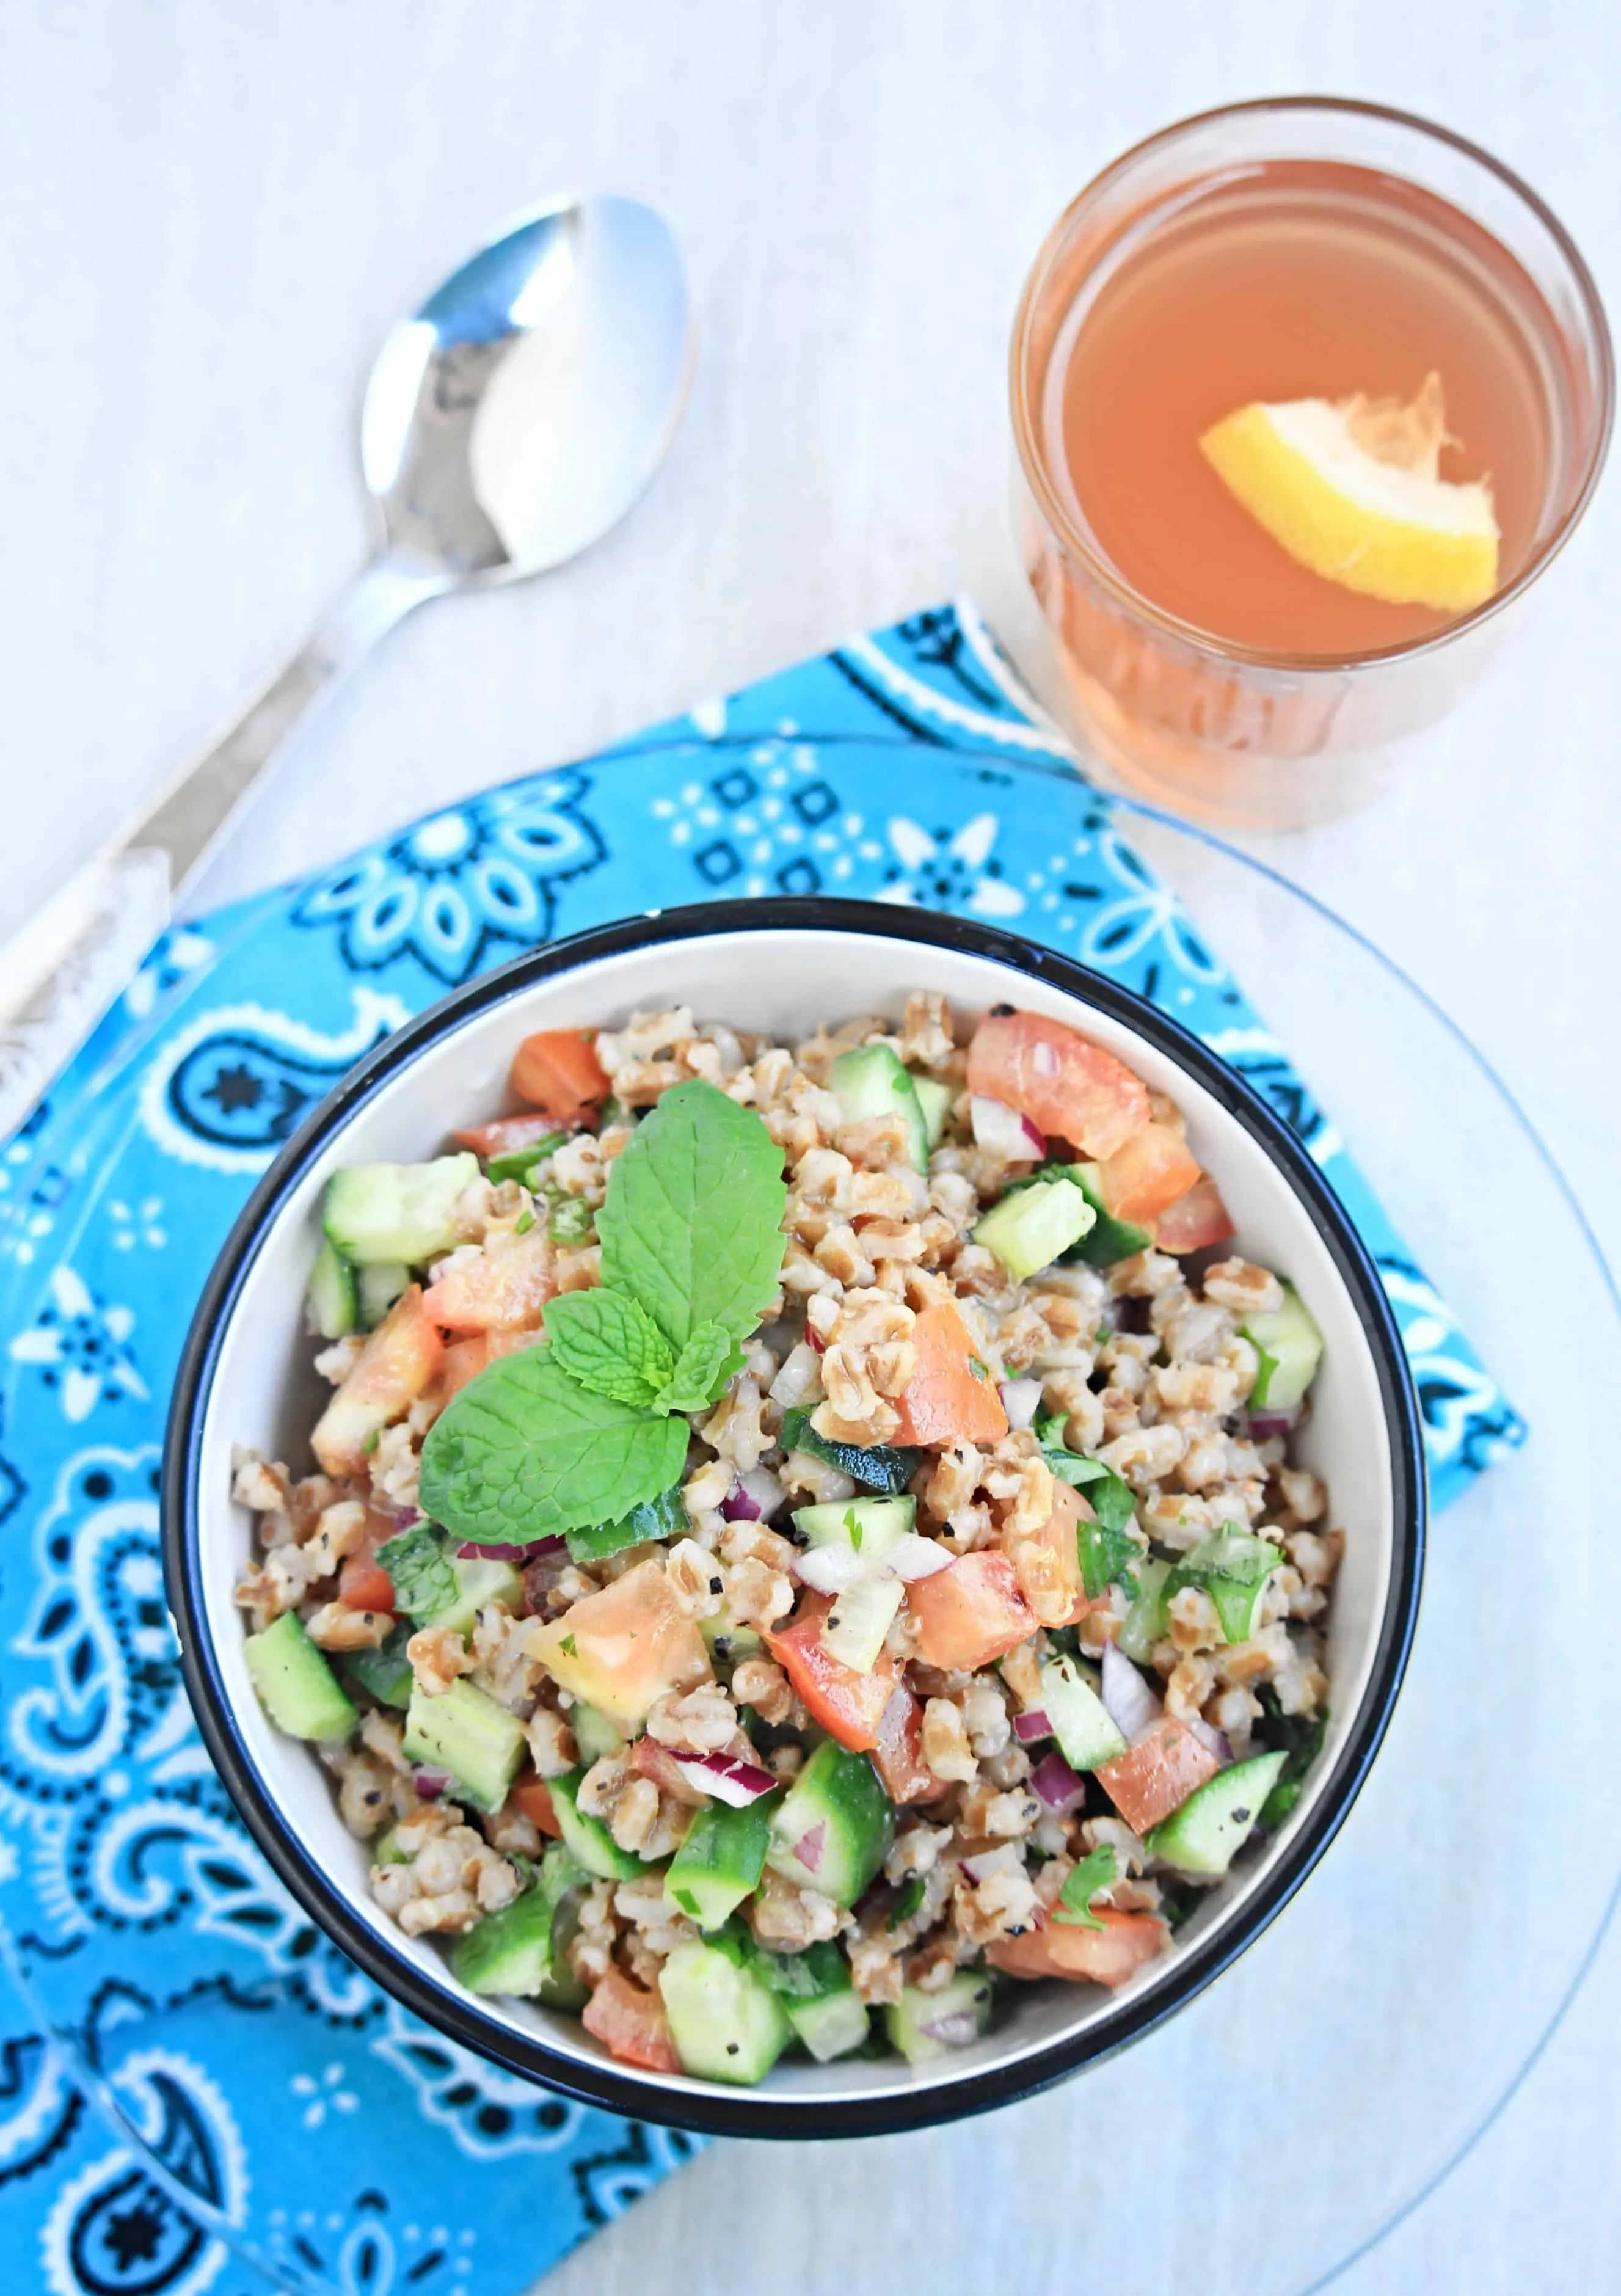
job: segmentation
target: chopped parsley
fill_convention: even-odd
[[[1092,1898],[1118,1879],[1118,1864],[1115,1849],[1107,1843],[1099,1845],[1072,1869],[1065,1881],[1057,1904],[1052,1908],[1050,1917],[1054,1922],[1101,1931],[1106,1924],[1091,1909]]]

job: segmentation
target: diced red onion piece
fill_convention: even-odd
[[[761,1520],[762,1510],[758,1503],[741,1483],[734,1482],[732,1489],[722,1504],[719,1511],[723,1518],[728,1521]]]
[[[740,1479],[741,1490],[757,1505],[759,1520],[769,1521],[785,1505],[786,1494],[778,1477],[769,1469],[757,1465],[744,1473]]]
[[[861,1556],[852,1548],[839,1542],[798,1551],[790,1566],[794,1575],[819,1593],[834,1596],[866,1573]]]
[[[673,1758],[685,1775],[708,1796],[733,1808],[747,1807],[773,1791],[778,1783],[774,1774],[759,1766],[718,1753],[700,1753],[671,1749]]]
[[[1041,1382],[1032,1378],[1001,1382],[1000,1395],[1010,1428],[1027,1431],[1032,1424],[1042,1398]]]
[[[458,1559],[485,1559],[518,1563],[528,1562],[550,1553],[567,1552],[567,1540],[560,1536],[548,1536],[540,1539],[520,1544],[492,1542],[465,1542],[458,1546],[456,1552]]]
[[[1280,1413],[1262,1412],[1251,1414],[1248,1420],[1248,1432],[1257,1440],[1265,1441],[1275,1437],[1286,1436],[1292,1431],[1297,1417],[1296,1413]]]
[[[1052,1735],[1052,1726],[1044,1710],[1036,1710],[1016,1715],[1013,1720],[1014,1732],[1021,1742],[1027,1744]]]
[[[1010,1163],[1039,1162],[1046,1153],[1045,1137],[1018,1111],[983,1095],[973,1095],[970,1104],[974,1138],[978,1146]]]
[[[886,1574],[909,1582],[929,1577],[949,1567],[954,1559],[951,1553],[938,1542],[915,1533],[909,1533],[899,1538],[886,1557],[883,1568]]]
[[[1233,1760],[1232,1750],[1229,1739],[1223,1731],[1205,1722],[1200,1716],[1191,1715],[1184,1718],[1186,1726],[1224,1767]]]
[[[418,1769],[413,1775],[413,1788],[419,1799],[426,1800],[437,1800],[445,1793],[451,1783],[447,1773]]]
[[[768,1391],[770,1399],[785,1411],[801,1405],[816,1388],[820,1379],[820,1367],[817,1349],[802,1340],[791,1349],[781,1366]]]
[[[819,1870],[824,1850],[826,1836],[826,1821],[820,1821],[798,1840],[793,1853],[806,1870],[814,1874]]]
[[[816,1330],[807,1323],[806,1329],[806,1338],[817,1355],[824,1354],[828,1342]]]
[[[1085,1799],[1085,1782],[1069,1765],[1060,1752],[1055,1749],[1045,1756],[1032,1772],[1030,1783],[1034,1791],[1048,1809],[1059,1814],[1068,1814]]]
[[[979,2030],[976,2019],[970,2012],[956,2011],[944,2013],[931,2021],[921,2024],[918,2030],[944,2046],[953,2047],[965,2046],[978,2038]]]
[[[420,1508],[413,1507],[402,1507],[394,1512],[394,1527],[397,1533],[407,1530],[427,1519]]]
[[[1101,1699],[1110,1717],[1130,1744],[1136,1745],[1159,1718],[1164,1709],[1139,1671],[1111,1642],[1104,1645],[1101,1677]]]

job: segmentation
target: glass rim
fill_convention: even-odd
[[[1609,326],[1593,275],[1568,232],[1538,193],[1510,168],[1470,139],[1419,114],[1371,102],[1331,95],[1297,94],[1241,100],[1188,115],[1138,140],[1086,181],[1049,228],[1027,274],[1013,323],[1009,356],[1009,391],[1016,449],[1022,472],[1044,518],[1065,549],[1084,563],[1089,576],[1137,619],[1212,660],[1291,673],[1339,671],[1405,660],[1439,651],[1500,614],[1525,593],[1557,556],[1588,507],[1604,467],[1615,419],[1616,371]],[[1597,384],[1594,422],[1574,494],[1555,525],[1514,578],[1482,603],[1434,631],[1389,645],[1349,652],[1288,652],[1228,641],[1158,606],[1128,582],[1080,529],[1052,485],[1036,444],[1037,422],[1027,389],[1028,347],[1035,311],[1055,260],[1082,213],[1144,158],[1215,122],[1309,111],[1382,121],[1450,148],[1494,176],[1543,226],[1571,274],[1592,339]]]

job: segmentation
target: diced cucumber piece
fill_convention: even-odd
[[[1284,1304],[1275,1311],[1252,1315],[1240,1328],[1260,1356],[1260,1366],[1248,1401],[1249,1411],[1289,1412],[1299,1406],[1318,1370],[1323,1350],[1322,1334],[1293,1286],[1284,1282]]]
[[[349,1259],[360,1266],[395,1262],[415,1266],[449,1249],[456,1242],[455,1209],[463,1191],[480,1177],[477,1155],[468,1151],[418,1164],[374,1163],[347,1168],[333,1173],[327,1185],[323,1221],[328,1239]]]
[[[377,1840],[373,1848],[372,1861],[375,1866],[386,1866],[392,1864],[409,1864],[411,1859],[399,1846],[397,1829],[390,1825]]]
[[[583,1527],[566,1534],[570,1557],[576,1562],[589,1566],[632,1546],[664,1540],[684,1535],[691,1526],[681,1487],[676,1485],[651,1499],[642,1503],[623,1516],[602,1524]]]
[[[585,1701],[577,1699],[569,1712],[568,1718],[572,1728],[582,1765],[587,1768],[597,1760],[620,1752],[626,1742],[624,1735],[610,1718]]]
[[[909,1985],[904,1988],[900,2000],[885,2007],[885,2024],[891,2044],[910,2064],[929,2062],[971,2043],[984,2033],[989,2023],[992,1995],[989,1980],[984,1973],[962,1972],[940,1990],[925,1992]]]
[[[311,1640],[297,1612],[287,1611],[262,1632],[248,1636],[244,1651],[250,1677],[270,1719],[287,1735],[322,1742],[347,1738],[358,1720],[356,1709],[340,1685],[323,1652]]]
[[[491,1558],[454,1556],[451,1561],[456,1586],[454,1598],[437,1611],[420,1619],[417,1623],[466,1636],[471,1632],[479,1611],[490,1603],[503,1603],[516,1615],[522,1605],[522,1580],[520,1571],[512,1563]]]
[[[391,1629],[382,1644],[373,1648],[357,1650],[348,1654],[343,1662],[343,1673],[379,1703],[404,1710],[409,1706],[413,1685],[413,1675],[405,1650],[413,1628],[408,1621],[400,1621]]]
[[[794,1525],[815,1546],[844,1545],[877,1567],[901,1539],[914,1529],[916,1501],[910,1497],[820,1503],[794,1510]]]
[[[883,1648],[885,1640],[905,1597],[905,1586],[897,1578],[875,1576],[858,1578],[839,1594],[822,1624],[821,1643],[829,1654],[857,1674],[870,1674]]]
[[[729,1609],[723,1609],[700,1620],[700,1628],[713,1663],[717,1667],[730,1667],[749,1657],[758,1655],[763,1646],[761,1636],[756,1628],[733,1622]]]
[[[834,1466],[868,1489],[897,1494],[905,1491],[926,1455],[920,1447],[859,1447],[833,1442],[821,1436],[811,1424],[813,1406],[795,1406],[784,1414],[780,1439],[784,1451],[801,1450]]]
[[[1127,1751],[1127,1741],[1110,1717],[1100,1696],[1068,1656],[1044,1660],[1039,1668],[1043,1705],[1064,1758],[1076,1771],[1094,1770]]]
[[[1118,1219],[1107,1211],[1102,1198],[1101,1177],[1095,1161],[1064,1168],[1068,1177],[1080,1187],[1097,1215],[1096,1221],[1067,1256],[1094,1267],[1106,1267],[1149,1250],[1153,1241],[1150,1231],[1136,1224]]]
[[[770,1841],[770,1806],[768,1797],[741,1808],[711,1804],[697,1813],[665,1876],[665,1897],[705,1931],[716,1930],[759,1884]]]
[[[1219,1772],[1195,1791],[1181,1807],[1145,1835],[1144,1845],[1150,1854],[1185,1872],[1211,1876],[1225,1874],[1236,1852],[1250,1834],[1288,1758],[1282,1751],[1251,1758]]]
[[[1173,1570],[1166,1591],[1167,1601],[1182,1586],[1197,1585],[1208,1593],[1228,1644],[1245,1642],[1257,1631],[1261,1601],[1268,1577],[1285,1560],[1281,1550],[1260,1538],[1229,1525],[1199,1543]]]
[[[913,1088],[923,1116],[927,1145],[930,1151],[938,1144],[943,1135],[955,1096],[953,1086],[929,1077],[913,1074],[912,1078]]]
[[[660,1970],[659,1984],[674,2046],[684,2070],[696,2076],[741,2085],[754,2085],[765,2077],[792,2038],[792,2030],[780,1997],[749,1964],[741,1946],[729,1953],[724,1944],[691,1941],[675,1947]]]
[[[1015,1280],[1021,1280],[1052,1264],[1093,1226],[1097,1215],[1079,1187],[1066,1178],[1041,1182],[1006,1194],[975,1225],[974,1241],[995,1253]]]
[[[409,1761],[449,1773],[456,1798],[489,1812],[503,1804],[526,1748],[523,1726],[514,1715],[469,1681],[457,1678],[444,1693],[430,1697],[417,1685],[412,1695],[403,1740],[403,1751]]]
[[[882,1865],[894,1839],[895,1812],[868,1758],[828,1739],[815,1749],[772,1818],[768,1864],[784,1876],[846,1906],[860,1897]]]
[[[473,1993],[535,1997],[553,1969],[554,1906],[549,1895],[537,1886],[528,1890],[502,1910],[483,1918],[456,1939],[449,1956],[454,1975]]]
[[[1152,1556],[1134,1567],[1139,1588],[1117,1637],[1121,1652],[1138,1664],[1147,1663],[1153,1646],[1168,1634],[1168,1587],[1172,1566]]]
[[[406,1290],[411,1280],[410,1270],[401,1262],[392,1261],[364,1266],[358,1271],[356,1290],[359,1318],[365,1330],[373,1329],[381,1322],[397,1299]]]
[[[563,1844],[580,1865],[595,1877],[610,1880],[633,1879],[650,1871],[648,1865],[616,1843],[605,1824],[577,1808],[577,1795],[585,1771],[582,1769],[548,1781]]]
[[[561,1993],[585,1995],[560,1964],[561,1955],[577,1923],[571,1895],[591,1880],[560,1842],[549,1846],[533,1886],[503,1910],[481,1920],[457,1939],[450,1954],[454,1974],[473,1992],[542,1997],[556,2007]]]
[[[487,1177],[495,1183],[513,1178],[528,1185],[536,1166],[563,1144],[567,1135],[561,1130],[554,1130],[531,1143],[490,1158],[486,1168]]]
[[[818,2062],[830,2062],[864,2045],[871,2030],[868,2009],[852,1985],[844,1989],[813,2000],[784,1999],[783,2007],[797,2037]]]
[[[329,1239],[324,1241],[315,1259],[306,1295],[310,1323],[316,1334],[329,1341],[345,1337],[356,1330],[359,1314],[356,1270]]]
[[[909,1160],[919,1171],[926,1171],[929,1144],[926,1121],[914,1081],[890,1046],[874,1043],[845,1052],[835,1058],[829,1073],[829,1084],[839,1102],[845,1121],[853,1124],[878,1117],[899,1114],[907,1127]]]

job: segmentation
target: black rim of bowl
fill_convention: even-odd
[[[1336,1196],[1288,1127],[1241,1078],[1180,1025],[1135,995],[1063,955],[964,918],[879,904],[809,897],[700,904],[634,917],[544,946],[465,986],[395,1033],[333,1090],[284,1147],[234,1224],[202,1296],[183,1353],[168,1422],[163,1473],[163,1561],[187,1689],[209,1753],[258,1848],[310,1918],[378,1984],[430,2025],[502,2067],[588,2104],[700,2133],[798,2138],[890,2133],[951,2120],[1027,2096],[1111,2054],[1165,2021],[1224,1972],[1274,1919],[1317,1864],[1359,1792],[1393,1713],[1416,1624],[1426,1528],[1426,1489],[1420,1418],[1398,1330],[1374,1264]],[[602,2062],[580,2063],[484,2014],[475,2003],[388,1950],[320,1868],[266,1790],[236,1726],[207,1628],[199,1534],[199,1464],[203,1418],[222,1343],[238,1294],[281,1209],[312,1160],[381,1086],[463,1022],[544,980],[614,955],[668,942],[785,929],[874,936],[983,957],[1069,995],[1131,1029],[1189,1072],[1257,1140],[1304,1202],[1355,1304],[1374,1358],[1392,1457],[1393,1541],[1390,1579],[1366,1693],[1346,1743],[1300,1831],[1242,1908],[1175,1956],[1164,1983],[1107,2013],[1083,2034],[1059,2038],[999,2068],[880,2097],[797,2098],[719,2088],[672,2095]]]

